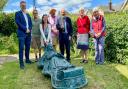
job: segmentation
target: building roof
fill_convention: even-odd
[[[128,3],[128,0],[125,0],[125,1],[122,6],[121,9],[121,10],[125,10],[124,9]]]

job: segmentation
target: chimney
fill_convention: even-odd
[[[109,0],[109,10],[112,10],[112,2],[113,1]]]
[[[112,7],[112,0],[109,0],[109,10],[111,11],[115,11]]]

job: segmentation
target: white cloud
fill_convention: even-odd
[[[31,7],[26,10],[29,12],[33,10],[33,9],[32,5]]]
[[[51,0],[52,2],[57,3],[64,3],[68,1],[66,0]]]
[[[39,4],[45,12],[46,10],[47,12],[48,8],[56,8],[57,10],[61,10],[59,9],[64,8],[68,10],[71,9],[73,9],[73,11],[72,12],[78,11],[76,9],[77,9],[81,7],[90,7],[91,5],[91,1],[93,0],[49,0],[51,1],[45,0],[37,0],[37,4]],[[56,4],[54,5],[52,7],[52,4]],[[45,6],[48,5],[50,6]],[[72,8],[76,8],[74,9]]]
[[[37,4],[43,4],[48,2],[48,0],[37,0]]]
[[[39,13],[43,14],[44,13],[48,13],[51,8],[54,8],[58,10],[56,11],[58,11],[63,8],[64,8],[69,11],[71,12],[75,12],[73,13],[77,12],[80,7],[85,7],[86,8],[91,7],[92,0],[36,0],[36,6],[39,11]],[[21,9],[19,7],[20,0],[19,2],[19,0],[17,1],[18,0],[11,1],[13,0],[9,0],[8,5],[7,3],[7,8],[4,9],[7,11],[13,11]],[[32,6],[32,2],[26,4],[29,6],[27,10],[30,11],[33,9]],[[25,0],[27,1],[29,0]],[[30,0],[32,1],[34,0]],[[18,8],[20,9],[17,9]]]
[[[19,2],[15,2],[10,5],[12,6],[19,6],[21,4]]]

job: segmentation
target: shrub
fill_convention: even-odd
[[[7,14],[2,13],[1,15],[0,13],[0,33],[6,36],[10,36],[12,33],[16,33],[17,28],[15,23],[14,14],[15,13]]]
[[[9,36],[4,36],[0,37],[0,50],[3,51],[3,50],[8,54],[13,54],[18,52],[18,43],[17,38],[15,33],[13,33],[13,34],[8,37]],[[1,53],[2,53],[2,52],[1,51]]]
[[[116,14],[107,14],[106,17],[107,29],[107,33],[108,33],[106,37],[105,55],[107,60],[113,62],[115,62],[125,64],[127,62],[128,58],[128,21],[127,19],[128,17],[126,13],[120,13]]]

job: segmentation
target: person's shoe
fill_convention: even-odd
[[[20,63],[20,69],[24,69],[25,68],[24,63]]]
[[[96,65],[100,64],[98,63],[100,62],[96,62]]]
[[[81,61],[79,62],[82,63],[83,63],[84,60],[83,60]]]
[[[22,65],[21,67],[20,65],[20,69],[24,69],[26,67]]]
[[[98,64],[102,65],[105,63],[101,62]]]
[[[84,63],[88,63],[88,60],[84,59],[83,62]]]
[[[39,60],[40,59],[36,59],[35,62],[38,62]]]
[[[41,54],[39,54],[39,60],[41,58]]]
[[[39,57],[35,56],[35,62],[38,62],[38,58]]]
[[[33,62],[29,60],[26,60],[27,65],[28,64],[32,64]]]
[[[70,63],[71,63],[71,60],[69,59],[66,60]]]

